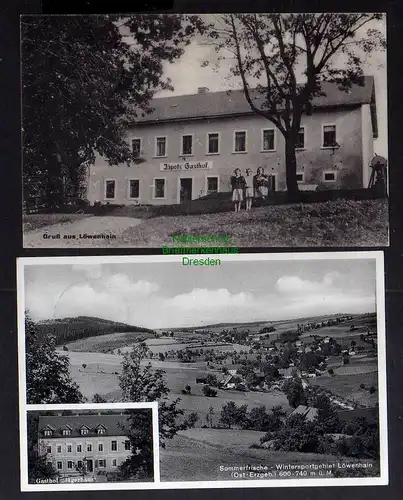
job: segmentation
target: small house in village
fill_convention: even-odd
[[[289,418],[295,415],[301,415],[308,421],[314,421],[318,414],[318,410],[317,408],[309,407],[304,405],[300,405],[290,413],[288,417]]]

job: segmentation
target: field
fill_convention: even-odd
[[[378,401],[379,396],[377,390],[371,395],[368,390],[359,388],[362,383],[368,388],[373,386],[377,389],[378,383],[377,379],[378,375],[376,370],[371,372],[363,373],[357,373],[346,375],[337,375],[333,377],[319,377],[310,380],[310,383],[332,391],[335,394],[352,401],[352,400],[364,406],[370,407],[374,406]]]
[[[129,351],[133,345],[150,337],[152,337],[152,334],[145,332],[121,332],[119,333],[108,334],[101,336],[94,336],[69,343],[67,348],[71,351],[84,352],[94,352],[94,353],[107,351],[120,348],[124,351],[123,345]]]
[[[358,460],[328,455],[312,454],[306,453],[269,451],[262,449],[249,449],[250,444],[259,442],[259,438],[263,433],[252,431],[238,431],[219,429],[193,429],[180,433],[171,440],[166,441],[166,448],[160,450],[160,457],[161,481],[168,481],[234,480],[230,471],[220,470],[220,466],[224,467],[245,466],[266,466],[273,472],[278,464],[303,464],[345,462],[354,462]],[[278,474],[272,479],[282,479]],[[250,477],[245,479],[259,479]],[[372,462],[370,459],[365,462]]]
[[[208,373],[215,373],[206,369],[204,362],[188,364],[177,362],[162,362],[155,360],[150,360],[153,368],[160,368],[164,370],[167,384],[171,391],[170,400],[180,397],[181,401],[179,407],[189,412],[196,411],[199,415],[198,426],[204,425],[209,406],[213,406],[215,414],[212,421],[218,424],[219,413],[223,404],[233,400],[238,404],[247,404],[250,408],[263,405],[270,408],[276,405],[283,405],[284,409],[290,410],[286,397],[282,392],[273,391],[268,393],[254,392],[245,392],[218,389],[217,398],[206,398],[202,391],[203,384],[196,384],[196,378],[203,377]],[[101,395],[109,401],[118,402],[121,398],[118,380],[118,375],[121,371],[121,364],[122,356],[111,354],[76,352],[68,352],[70,360],[70,370],[73,380],[78,384],[83,395],[89,399],[96,393]],[[190,396],[180,393],[188,383],[192,389]]]
[[[171,215],[161,215],[151,218],[140,218],[140,213],[134,212],[130,217],[126,206],[121,214],[117,210],[104,217],[92,217],[88,222],[88,214],[28,215],[24,217],[24,247],[81,247],[85,246],[98,247],[133,247],[152,248],[164,246],[172,246],[172,236],[178,234],[206,235],[211,234],[214,227],[214,235],[228,235],[231,239],[231,247],[345,247],[347,242],[352,246],[359,247],[388,246],[388,199],[360,200],[347,200],[339,199],[334,201],[272,205],[254,208],[250,211],[232,212],[230,203],[227,211],[219,213],[208,213],[208,206],[201,213],[185,215],[175,215],[176,206],[172,206]],[[59,240],[43,239],[43,228],[65,234],[79,234],[85,232],[109,232],[116,235],[116,240]]]
[[[256,208],[249,212],[243,211],[236,213],[231,212],[196,215],[160,216],[125,231],[124,238],[132,242],[134,246],[147,247],[172,246],[172,234],[187,234],[198,235],[211,234],[211,227],[215,228],[214,234],[225,234],[231,237],[233,246],[245,247],[260,246],[270,247],[345,246],[346,240],[355,246],[379,246],[388,244],[388,215],[387,200],[372,200],[356,201],[339,200],[319,203],[283,205]]]
[[[95,317],[81,316],[76,317],[70,317],[59,319],[54,319],[37,322],[35,326],[39,339],[49,334],[55,337],[57,345],[62,345],[68,343],[73,343],[79,340],[93,338],[89,341],[90,345],[100,341],[100,337],[104,335],[109,335],[108,341],[112,340],[112,336],[123,332],[131,334],[141,333],[144,338],[155,336],[153,330]],[[76,350],[88,351],[86,341],[76,346]]]
[[[57,213],[53,214],[37,214],[23,215],[23,231],[28,232],[34,230],[40,229],[51,226],[55,224],[64,224],[71,223],[93,216],[90,214],[68,214]]]

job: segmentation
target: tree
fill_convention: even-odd
[[[27,448],[28,470],[28,482],[35,484],[37,479],[53,479],[57,477],[58,473],[52,464],[48,462],[47,455],[42,455],[38,449],[38,427],[39,415],[35,412],[27,412]]]
[[[128,423],[122,430],[125,430],[130,442],[131,453],[121,465],[119,471],[123,479],[133,478],[140,479],[149,478],[153,478],[153,438],[152,411],[149,409],[135,409],[129,410]]]
[[[342,429],[342,424],[336,409],[327,395],[320,393],[322,394],[317,394],[314,403],[314,407],[318,408],[318,413],[314,423],[315,423],[317,429],[320,434],[329,433],[339,433]]]
[[[160,369],[153,370],[150,363],[143,367],[141,366],[141,362],[146,356],[148,349],[145,345],[141,345],[132,348],[132,350],[127,352],[123,355],[122,366],[122,370],[119,376],[119,384],[122,394],[123,401],[142,402],[147,402],[158,401],[159,430],[160,442],[161,446],[165,448],[165,441],[174,437],[179,430],[185,430],[191,427],[192,421],[185,417],[183,409],[178,408],[180,397],[169,402],[169,397],[170,391],[166,384],[164,377],[165,372]]]
[[[220,422],[224,424],[227,428],[231,429],[235,425],[241,426],[245,423],[247,416],[247,405],[242,405],[237,407],[234,401],[229,401],[228,403],[222,406],[220,418]]]
[[[183,48],[191,39],[199,23],[195,16],[137,14],[130,16],[24,16],[21,23],[22,57],[22,73],[24,184],[24,199],[33,206],[44,202],[50,208],[62,206],[66,201],[80,199],[88,166],[93,163],[97,151],[111,166],[123,163],[130,165],[141,161],[138,152],[132,151],[124,134],[140,114],[144,115],[150,111],[149,103],[155,92],[161,89],[172,89],[170,80],[163,77],[164,63],[176,60],[183,52]]]
[[[214,387],[218,387],[218,381],[216,375],[212,374],[208,374],[206,378],[206,384]]]
[[[293,415],[288,418],[283,426],[278,430],[274,444],[274,449],[284,451],[295,451],[309,453],[316,453],[319,443],[319,434],[314,423],[306,421],[303,415]]]
[[[68,403],[81,403],[84,399],[77,384],[72,381],[69,369],[70,364],[68,356],[60,354],[56,351],[56,341],[54,336],[47,334],[42,338],[39,338],[36,325],[30,318],[26,312],[25,327],[26,359],[26,395],[28,404],[34,404],[51,403],[55,404]]]
[[[95,403],[106,403],[107,401],[106,399],[97,393],[93,395],[92,402]]]
[[[334,14],[330,13],[316,14],[305,14],[226,14],[221,16],[218,22],[211,23],[207,26],[209,37],[218,54],[219,63],[227,58],[224,53],[231,52],[230,74],[240,78],[246,99],[252,111],[273,123],[283,136],[285,144],[286,176],[287,190],[290,199],[298,199],[298,189],[296,173],[297,165],[295,148],[303,114],[311,114],[313,97],[324,95],[321,84],[324,80],[336,83],[341,90],[348,90],[352,84],[362,84],[364,55],[379,48],[383,49],[387,46],[384,36],[377,30],[368,28],[364,37],[360,32],[372,22],[382,18],[382,14]],[[250,77],[262,81],[252,89]],[[347,63],[339,67],[341,54]],[[299,84],[299,73],[305,80]]]
[[[290,380],[286,380],[283,386],[283,391],[286,395],[289,403],[291,407],[296,408],[300,405],[306,404],[306,396],[300,379],[295,378]]]
[[[217,390],[216,390],[212,388],[208,385],[204,385],[202,390],[203,390],[204,395],[207,397],[216,397],[217,395]]]
[[[207,420],[209,424],[210,428],[213,428],[213,420],[214,410],[213,406],[210,405],[208,409]]]

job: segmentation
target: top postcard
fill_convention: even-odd
[[[386,35],[386,15],[378,13],[333,13],[289,14],[213,14],[205,15],[159,14],[75,16],[21,16],[23,179],[23,235],[25,248],[162,248],[164,254],[199,246],[231,252],[244,247],[380,247],[389,245],[388,208]]]

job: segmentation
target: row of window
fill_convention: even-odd
[[[166,199],[166,178],[154,178],[152,187],[153,191],[152,195],[153,199]],[[201,192],[200,195],[206,195],[219,192],[219,176],[207,176],[206,179],[205,192]],[[139,200],[140,196],[140,179],[128,179],[128,199],[133,200]],[[116,200],[116,180],[112,179],[105,180],[104,193],[105,200]],[[336,171],[322,171],[322,182],[336,182]],[[299,171],[297,174],[297,182],[301,183],[305,182],[305,175],[303,171]],[[277,174],[271,174],[272,181],[273,185],[272,190],[276,189],[276,182],[274,178]]]
[[[276,150],[276,128],[268,128],[261,131],[261,152],[268,152]],[[322,126],[322,137],[321,148],[333,148],[337,146],[336,135],[336,124],[327,124]],[[248,149],[247,130],[237,130],[233,132],[233,153],[247,153]],[[221,139],[220,132],[207,133],[206,140],[206,154],[215,155],[220,154],[220,145]],[[182,134],[181,136],[179,156],[192,156],[194,153],[194,134]],[[167,136],[155,136],[154,157],[161,158],[167,157],[168,153],[168,143]],[[132,149],[135,156],[139,157],[143,155],[142,138],[138,137],[132,139]],[[306,142],[306,129],[304,125],[299,131],[296,144],[296,149],[304,149]]]
[[[64,436],[68,436],[72,434],[72,430],[68,428],[61,430],[61,434]],[[106,430],[104,427],[101,426],[96,429],[96,434],[100,435],[105,434]],[[90,431],[91,430],[86,427],[84,427],[80,429],[80,434],[83,435],[88,435]],[[45,429],[43,432],[45,436],[53,436],[53,431],[50,429]]]
[[[82,444],[76,444],[76,453],[81,453],[85,450],[87,452],[93,452],[93,444],[88,442],[85,446]],[[110,451],[118,451],[118,441],[112,440],[110,443]],[[125,440],[123,444],[124,444],[124,450],[129,451],[131,448],[129,440]],[[66,453],[73,453],[73,444],[66,444]],[[99,452],[105,451],[104,443],[98,443],[97,447]],[[62,454],[62,445],[58,444],[55,448],[57,454]],[[46,453],[52,454],[52,446],[47,444],[46,449]]]
[[[166,178],[154,178],[152,187],[153,191],[153,199],[164,199],[166,196]],[[140,196],[140,179],[127,179],[128,199],[134,200],[138,200]],[[104,196],[106,200],[114,200],[116,197],[116,180],[112,179],[105,180],[105,187]],[[210,194],[218,192],[219,186],[219,176],[206,176],[206,194]]]
[[[65,461],[59,460],[56,463],[56,467],[58,471],[65,470],[70,471],[82,469],[84,465],[83,461],[79,460],[76,462],[69,460]],[[100,469],[106,468],[107,464],[106,459],[95,460],[95,469],[102,468]],[[117,467],[118,465],[117,459],[112,459],[109,464],[113,467]],[[49,462],[50,465],[53,462]]]

